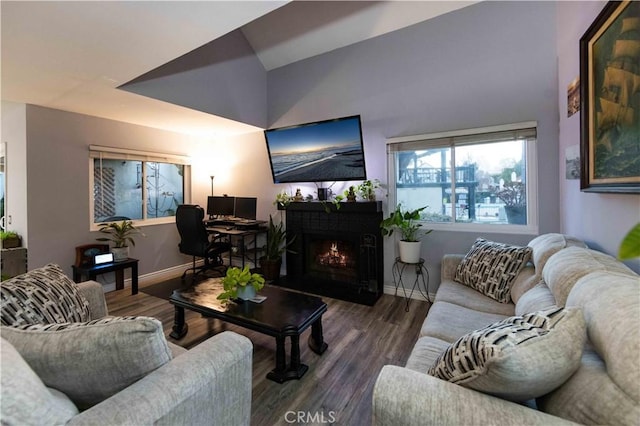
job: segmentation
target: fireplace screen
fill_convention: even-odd
[[[310,276],[338,281],[353,282],[358,282],[358,253],[357,246],[354,242],[337,239],[312,238],[307,247],[307,272]]]

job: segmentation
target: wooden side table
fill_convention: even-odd
[[[402,287],[403,292],[406,302],[405,312],[409,312],[409,302],[416,288],[425,299],[430,303],[431,303],[429,295],[429,274],[427,269],[424,265],[425,260],[421,258],[417,263],[408,263],[401,261],[399,257],[396,258],[392,269],[392,273],[395,286],[395,295],[397,295],[398,287]],[[415,280],[409,294],[407,294],[407,289],[404,284],[403,279],[404,270],[409,266],[415,268]],[[424,288],[425,292],[424,294],[422,288]]]
[[[115,272],[116,280],[116,289],[120,290],[124,288],[124,270],[127,268],[131,268],[132,291],[132,295],[138,294],[138,259],[129,258],[125,260],[95,265],[90,264],[80,265],[81,266],[72,265],[73,273],[73,280],[78,283],[82,281],[82,277],[85,276],[90,280],[95,280],[98,275],[110,272]]]

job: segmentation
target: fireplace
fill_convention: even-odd
[[[280,280],[279,285],[312,293],[369,305],[373,305],[382,294],[383,286],[382,240],[379,224],[382,219],[381,202],[369,202],[343,203],[339,210],[332,205],[315,202],[305,203],[291,203],[286,210],[286,224],[288,238],[293,240],[291,247],[292,252],[287,253],[287,275]],[[329,214],[325,210],[325,206],[331,206]]]

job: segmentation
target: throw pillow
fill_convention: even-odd
[[[458,266],[455,275],[454,280],[466,285],[502,303],[510,303],[510,288],[521,269],[525,266],[529,259],[532,251],[530,247],[513,246],[478,238]]]
[[[81,409],[90,407],[115,394],[171,360],[172,356],[164,335],[161,322],[156,319],[148,317],[108,317],[84,323],[25,325],[17,327],[0,327],[1,336],[12,344],[45,384],[64,393]]]
[[[58,265],[49,264],[41,268],[35,269],[4,282],[0,288],[0,319],[2,325],[48,324],[52,323],[75,322],[84,322],[90,319],[89,305],[87,300],[79,293],[75,285],[64,273]]]
[[[563,384],[579,367],[583,348],[586,338],[586,326],[581,310],[576,308],[564,309],[556,308],[515,317],[511,317],[465,335],[455,342],[440,356],[427,373],[444,380],[513,401],[524,401],[544,395]]]

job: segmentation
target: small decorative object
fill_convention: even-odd
[[[522,182],[513,181],[511,182],[506,182],[500,187],[499,187],[494,190],[495,194],[505,205],[505,210],[509,224],[526,225],[527,221],[526,196],[526,184]]]
[[[277,194],[274,203],[278,206],[282,208],[286,208],[293,200],[292,196],[288,194],[283,189],[283,191]]]
[[[304,200],[304,198],[301,192],[300,188],[296,189],[296,192],[293,198],[295,202],[300,202]]]
[[[282,256],[283,254],[293,242],[295,238],[293,238],[287,242],[286,231],[282,222],[279,222],[276,226],[270,214],[269,221],[269,225],[267,231],[267,244],[263,246],[264,254],[260,259],[260,265],[263,276],[269,280],[277,280],[280,274],[280,270],[282,263]]]
[[[350,186],[345,192],[345,196],[348,202],[354,202],[356,201],[356,197],[355,188],[354,186]]]
[[[581,122],[581,190],[591,192],[640,193],[640,157],[637,150],[640,133],[639,100],[632,93],[640,78],[638,63],[640,59],[637,49],[638,18],[640,11],[640,2],[619,2],[609,1],[580,40]]]
[[[428,207],[426,206],[410,211],[403,211],[399,203],[390,216],[382,221],[380,225],[383,236],[391,236],[396,228],[401,232],[401,239],[399,242],[399,252],[401,261],[407,263],[418,263],[420,260],[420,253],[421,243],[418,239],[418,232],[422,224],[417,222],[420,218],[420,213]],[[431,234],[432,230],[426,230],[423,235]]]
[[[366,180],[362,182],[362,183],[358,185],[357,190],[358,195],[366,201],[376,201],[376,189],[380,187],[380,182],[377,178],[372,180]]]
[[[251,273],[248,264],[242,269],[235,267],[228,268],[225,276],[222,281],[224,292],[217,297],[220,300],[238,299],[247,300],[253,299],[256,295],[257,291],[261,290],[264,286],[265,280],[259,273]]]
[[[12,231],[0,231],[0,238],[2,242],[2,248],[7,249],[12,248],[16,248],[21,247],[22,243],[21,238],[16,232]]]
[[[114,246],[111,250],[114,255],[114,259],[116,262],[128,259],[129,255],[129,246],[127,245],[135,246],[134,235],[140,235],[145,236],[138,228],[134,226],[132,221],[128,220],[124,220],[121,222],[114,222],[101,224],[99,231],[109,236],[96,238],[97,241],[109,241],[114,243]]]
[[[328,188],[319,188],[321,187],[317,188],[318,200],[322,201],[326,201],[327,199]]]

